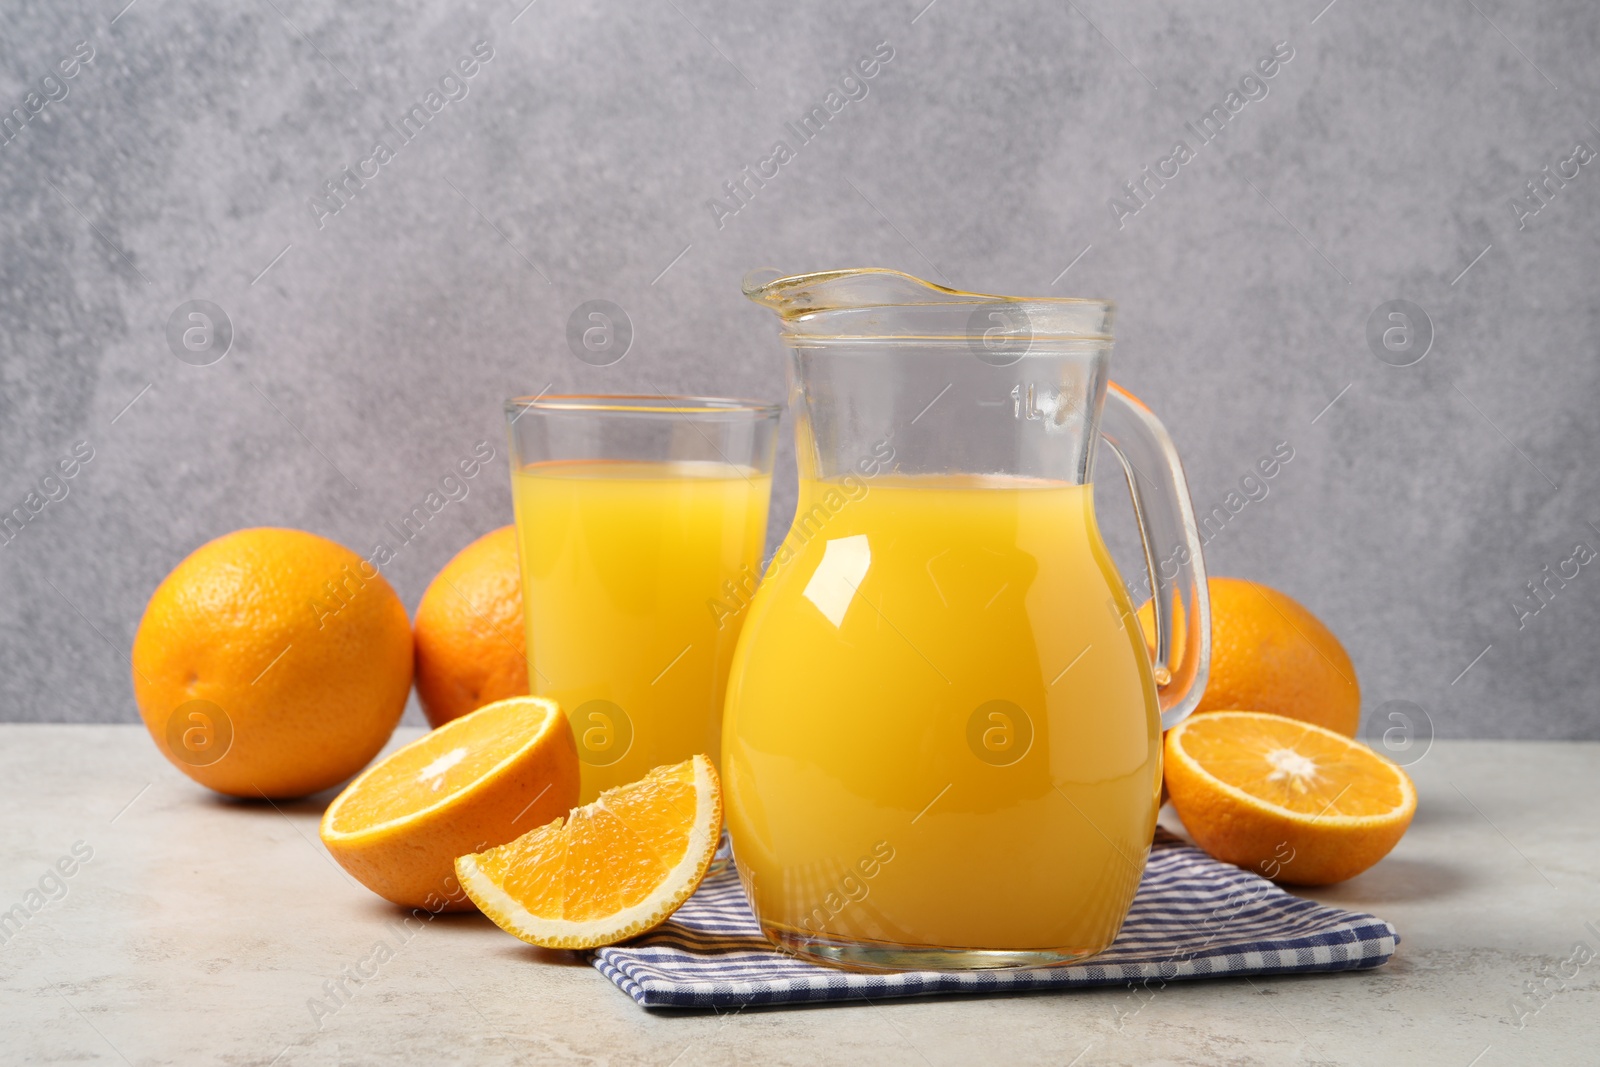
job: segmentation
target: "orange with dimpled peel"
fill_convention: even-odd
[[[264,527],[238,530],[201,545],[175,567],[153,592],[135,635],[131,653],[134,695],[144,722],[160,751],[184,774],[214,791],[240,797],[298,798],[336,785],[359,771],[385,746],[402,714],[412,682],[412,636],[404,606],[375,566],[340,544],[302,530]]]

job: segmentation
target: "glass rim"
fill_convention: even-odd
[[[782,405],[747,399],[685,395],[653,394],[541,394],[507,398],[504,404],[505,414],[516,417],[531,411],[541,414],[573,414],[619,416],[650,416],[673,415],[691,419],[711,417],[744,417],[754,419],[777,417],[782,413]]]

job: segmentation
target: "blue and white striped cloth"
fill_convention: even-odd
[[[599,949],[593,965],[646,1008],[714,1008],[831,1001],[941,993],[990,993],[1044,988],[1149,983],[1208,977],[1368,969],[1387,963],[1400,939],[1392,924],[1369,915],[1344,911],[1290,895],[1258,875],[1220,862],[1160,830],[1122,932],[1110,948],[1084,963],[1048,969],[951,972],[856,973],[816,965],[776,951],[760,932],[732,866],[712,876],[666,924],[626,945]]]

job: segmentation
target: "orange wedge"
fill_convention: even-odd
[[[1165,735],[1165,779],[1174,807],[1196,843],[1217,858],[1293,885],[1323,885],[1348,879],[1374,865],[1394,847],[1409,826],[1417,806],[1411,779],[1395,764],[1345,736],[1325,728],[1261,712],[1220,711],[1189,717]]]
[[[526,942],[547,948],[584,949],[611,944],[650,930],[668,918],[700,885],[713,859],[722,829],[722,801],[718,774],[708,758],[698,754],[684,763],[656,768],[636,782],[605,791],[596,800],[505,845],[456,859],[455,867],[461,886],[481,911],[503,929]]]
[[[579,797],[579,763],[569,722],[554,701],[531,697],[517,697],[495,702],[451,722],[396,751],[352,782],[325,811],[320,830],[322,840],[337,862],[360,882],[389,901],[434,912],[473,908],[456,883],[453,864],[457,855],[508,841],[566,811]]]

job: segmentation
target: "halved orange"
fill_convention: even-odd
[[[554,701],[532,697],[517,697],[495,702],[450,722],[403,747],[359,776],[325,810],[320,829],[322,840],[335,859],[361,883],[389,901],[434,912],[473,908],[455,880],[454,859],[464,853],[503,843],[558,816],[578,800],[579,768],[575,742],[567,718]]]
[[[1354,877],[1382,859],[1401,838],[1415,813],[1416,795],[1412,782],[1399,766],[1338,732],[1269,713],[1227,710],[1192,716],[1165,734],[1165,779],[1174,807],[1196,843],[1217,858],[1289,884],[1324,885]]]
[[[650,930],[668,918],[700,885],[714,857],[722,829],[722,799],[717,772],[708,757],[698,754],[684,763],[656,768],[636,782],[604,791],[596,800],[505,845],[458,858],[454,864],[461,885],[480,910],[503,929],[526,942],[547,948],[584,949],[611,944]]]

